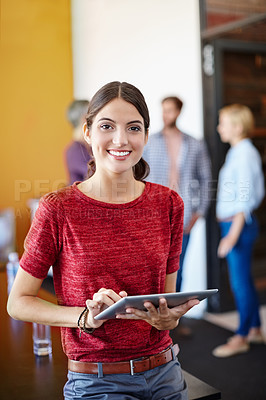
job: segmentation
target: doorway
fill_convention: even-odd
[[[210,184],[211,204],[206,223],[207,227],[207,255],[208,287],[220,287],[220,292],[218,297],[209,302],[209,311],[216,312],[222,312],[236,309],[228,280],[227,267],[226,261],[217,258],[216,252],[220,237],[219,229],[215,219],[215,195],[217,187],[217,180],[219,171],[224,161],[228,149],[227,145],[222,144],[216,130],[218,115],[218,110],[226,104],[241,103],[250,107],[254,114],[256,122],[256,127],[252,140],[254,144],[260,152],[263,164],[264,175],[266,180],[266,49],[265,42],[261,44],[261,34],[259,42],[240,40],[234,40],[227,31],[226,38],[218,37],[203,39],[202,44],[202,52],[204,107],[205,138],[209,148],[213,169],[213,180]],[[266,198],[256,212],[260,227],[260,235],[254,248],[253,267],[253,273],[261,304],[266,304]],[[259,20],[260,25],[264,28],[266,40],[266,21]],[[248,31],[252,33],[253,27],[248,25]]]

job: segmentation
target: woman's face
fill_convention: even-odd
[[[219,123],[217,127],[217,130],[220,136],[222,142],[227,143],[233,144],[238,140],[239,136],[239,125],[233,123],[229,115],[225,113],[221,113],[219,117]]]
[[[119,174],[129,173],[133,174],[132,168],[141,158],[144,146],[147,141],[147,135],[145,135],[144,120],[135,107],[131,104],[120,98],[116,98],[103,107],[95,117],[91,126],[90,131],[86,129],[85,134],[87,140],[91,145],[96,164],[96,173],[103,171],[110,173]]]

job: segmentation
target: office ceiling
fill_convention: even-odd
[[[233,39],[260,42],[266,42],[266,1],[264,0],[213,0],[204,0],[204,9],[205,17],[204,26],[202,30],[202,38],[218,38],[220,37]]]

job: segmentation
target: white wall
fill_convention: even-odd
[[[113,80],[126,81],[135,85],[141,90],[145,97],[150,111],[151,121],[151,132],[158,130],[162,127],[160,102],[163,97],[170,95],[178,95],[184,100],[184,106],[180,120],[180,128],[198,138],[203,137],[202,98],[200,55],[199,6],[196,0],[72,0],[73,67],[74,73],[74,97],[79,98],[90,98],[104,84]],[[205,248],[205,224],[203,220],[198,222],[193,232],[184,267],[185,271],[184,283],[182,290],[202,289],[206,287]],[[203,303],[191,315],[195,316],[199,315],[204,307]]]

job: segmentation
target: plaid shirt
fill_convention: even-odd
[[[196,139],[182,132],[182,143],[177,161],[177,165],[179,178],[178,187],[178,191],[184,202],[184,227],[187,227],[193,213],[197,213],[203,217],[206,213],[209,204],[208,187],[211,177],[211,165],[207,149],[204,141]],[[165,139],[163,133],[159,132],[150,136],[147,144],[144,149],[143,157],[148,163],[150,167],[150,174],[146,180],[155,183],[165,186],[169,186],[169,178],[170,162]]]

